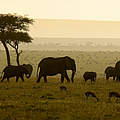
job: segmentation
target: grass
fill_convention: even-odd
[[[104,71],[105,67],[109,65],[114,65],[119,58],[119,52],[81,52],[75,51],[71,52],[57,51],[58,52],[51,51],[47,51],[39,52],[33,51],[30,53],[26,50],[21,57],[21,63],[30,63],[33,65],[34,69],[31,79],[25,79],[25,83],[20,80],[20,78],[18,83],[15,82],[15,78],[10,79],[9,83],[5,79],[0,85],[0,120],[120,120],[120,100],[116,101],[113,97],[110,101],[108,98],[108,93],[111,91],[115,91],[120,93],[120,83],[112,80],[107,81],[105,80]],[[62,56],[67,55],[72,57],[75,59],[77,66],[77,73],[75,77],[75,83],[65,83],[60,83],[60,76],[48,77],[48,83],[44,83],[42,78],[41,82],[36,84],[36,71],[37,65],[42,58],[49,56],[53,56],[57,57],[57,55]],[[88,70],[96,71],[98,75],[97,80],[95,84],[93,84],[89,81],[85,84],[81,75]],[[1,52],[0,57],[0,72],[5,67],[6,63],[5,56],[4,52]],[[84,94],[86,91],[90,91],[94,92],[99,99],[98,103],[95,99],[91,97],[87,100]],[[14,60],[15,53],[11,51],[12,57],[12,64],[15,64],[15,58]],[[60,88],[62,85],[67,87],[67,91],[61,91]]]
[[[117,103],[113,97],[111,100],[108,99],[108,95],[109,91],[115,91],[119,92],[119,88],[120,84],[119,82],[115,82],[111,80],[107,81],[103,78],[98,78],[95,84],[91,84],[89,80],[85,85],[82,79],[75,79],[75,83],[60,83],[57,77],[49,77],[48,79],[48,83],[43,83],[43,79],[40,83],[36,83],[35,78],[27,79],[26,78],[24,83],[20,79],[18,83],[17,84],[13,78],[8,84],[7,80],[0,84],[0,120],[114,120],[119,120],[120,114],[120,101],[119,99]],[[86,98],[84,94],[87,91],[91,91],[95,93],[99,99],[99,102],[95,101],[97,100],[93,98],[88,98],[88,101]],[[60,91],[60,86],[63,85],[67,87],[67,91]]]

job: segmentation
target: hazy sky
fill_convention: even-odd
[[[98,38],[96,37],[113,38],[120,38],[120,22],[103,21],[99,21],[77,20],[58,20],[38,19],[40,20],[35,20],[37,21],[33,24],[35,25],[31,25],[30,30],[30,34],[35,37],[64,37],[77,38],[82,37],[88,38],[93,37]]]
[[[1,0],[0,3],[0,12],[3,13],[17,13],[21,15],[26,15],[26,14],[30,17],[40,18],[59,19],[74,19],[95,20],[107,20],[120,21],[120,0]]]

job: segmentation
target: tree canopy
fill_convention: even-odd
[[[29,24],[32,24],[33,23],[33,19],[28,18],[23,16],[19,16],[10,14],[0,14],[0,41],[8,42],[8,40],[14,41],[14,39],[15,39],[22,42],[30,42],[28,41],[32,40],[28,34],[27,31],[29,31]]]
[[[27,17],[23,16],[19,16],[15,14],[11,15],[13,14],[0,14],[0,40],[4,47],[6,51],[8,65],[10,65],[10,56],[9,51],[7,45],[8,44],[12,47],[16,49],[17,49],[17,53],[18,51],[18,45],[20,42],[24,42],[28,43],[32,41],[32,39],[29,35],[28,33],[29,29],[29,24],[32,24],[33,23],[33,19],[31,19]]]

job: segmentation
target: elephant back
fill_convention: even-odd
[[[85,72],[83,75],[83,77],[88,79],[94,77],[96,78],[97,75],[96,72]]]
[[[16,71],[16,66],[12,65],[8,65],[10,66],[6,66],[3,70],[3,72],[10,72],[12,69],[13,72]]]

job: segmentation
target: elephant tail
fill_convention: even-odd
[[[37,79],[39,75],[38,74],[40,66],[41,65],[38,65],[37,70]]]

